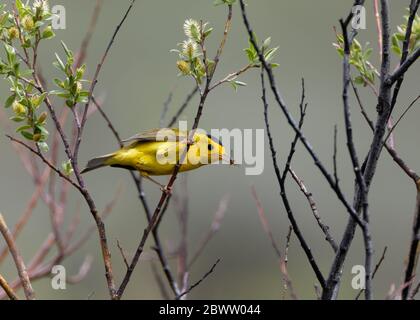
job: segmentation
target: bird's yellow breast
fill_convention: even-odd
[[[174,142],[138,142],[124,148],[116,152],[113,157],[108,160],[107,164],[112,166],[113,165],[123,166],[132,168],[149,175],[168,175],[172,173],[175,167],[177,160],[179,160],[180,154],[179,149],[183,150],[183,148],[187,145]],[[202,165],[195,159],[191,161],[195,156],[196,152],[195,148],[189,148],[187,159],[181,166],[180,171],[186,171],[196,169]],[[169,154],[177,155],[175,159],[168,159]]]

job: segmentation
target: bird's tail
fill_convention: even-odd
[[[110,154],[102,156],[89,160],[87,165],[86,168],[81,171],[82,174],[99,168],[102,167],[110,165],[109,160],[111,160],[114,156],[114,154]]]

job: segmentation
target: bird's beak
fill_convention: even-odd
[[[236,164],[233,159],[232,159],[226,154],[222,154],[220,155],[219,156],[219,160],[223,162],[222,163],[233,165],[237,165]]]

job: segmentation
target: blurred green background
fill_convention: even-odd
[[[246,176],[244,168],[208,167],[188,174],[189,206],[188,247],[191,254],[210,225],[221,198],[228,193],[231,199],[220,231],[210,243],[190,274],[190,283],[199,279],[217,259],[222,259],[214,273],[190,294],[189,298],[204,299],[282,299],[283,283],[276,256],[258,218],[256,206],[250,192],[250,185],[255,186],[266,212],[277,243],[284,249],[289,223],[279,196],[279,191],[266,141],[264,174],[257,176]],[[99,78],[96,95],[105,98],[104,108],[123,137],[158,126],[163,104],[172,89],[174,96],[167,115],[172,116],[193,86],[192,80],[177,77],[176,54],[168,52],[184,39],[182,27],[185,18],[208,20],[215,29],[207,48],[213,55],[223,30],[226,11],[223,6],[214,7],[211,0],[188,0],[166,1],[139,0],[120,32]],[[280,47],[275,60],[281,66],[275,71],[280,89],[293,113],[297,116],[301,78],[305,77],[308,111],[304,131],[322,160],[332,171],[333,129],[336,123],[339,129],[338,164],[342,187],[351,199],[354,179],[345,143],[341,94],[341,61],[332,45],[335,40],[333,26],[338,26],[338,18],[346,16],[353,1],[303,1],[248,0],[249,17],[260,39],[271,36],[273,44]],[[413,184],[392,161],[384,151],[370,193],[371,221],[376,261],[385,246],[389,246],[387,256],[374,281],[375,298],[385,298],[391,284],[400,284],[411,231],[415,194]],[[117,238],[129,254],[135,250],[146,224],[144,214],[130,176],[124,170],[104,170],[86,176],[87,184],[99,208],[104,208],[120,184],[124,188],[113,212],[106,223],[116,277],[119,284],[125,268],[116,244]],[[253,70],[239,79],[249,85],[235,93],[229,85],[220,88],[209,97],[200,126],[205,129],[218,128],[264,128],[258,70]],[[18,219],[34,189],[30,179],[4,134],[13,130],[0,126],[0,209],[11,227]],[[74,255],[63,262],[69,275],[75,274],[87,253],[94,257],[92,269],[85,280],[64,290],[53,290],[48,279],[34,282],[37,297],[55,299],[99,299],[108,297],[97,235],[95,232],[88,243]],[[299,145],[292,165],[314,195],[322,218],[338,242],[342,234],[348,215],[336,198],[303,148]],[[51,65],[55,52],[61,53],[60,39],[76,52],[88,28],[95,0],[50,1],[66,6],[67,30],[58,30],[56,38],[42,46],[40,53],[42,69],[52,89],[52,77],[59,75]],[[306,201],[293,182],[289,180],[289,196],[297,219],[324,274],[328,273],[333,254],[316,224]],[[89,51],[87,65],[90,78],[114,30],[130,1],[105,1]],[[247,37],[240,15],[239,5],[235,5],[233,24],[216,78],[220,78],[246,64],[246,56],[242,49],[247,46]],[[117,147],[113,136],[97,112],[88,120],[80,153],[81,165],[93,156],[110,152]],[[299,297],[303,299],[315,299],[314,285],[316,280],[297,239],[293,236],[289,253],[289,273]],[[49,209],[41,203],[35,210],[30,222],[18,240],[25,261],[29,261],[50,230]],[[413,110],[395,132],[396,148],[413,169],[419,169],[417,110]],[[153,277],[149,261],[140,261],[124,298],[141,299],[160,298],[159,290]],[[280,163],[284,163],[293,134],[277,106],[273,102],[270,106],[270,118]],[[364,263],[363,247],[359,231],[345,266],[340,298],[351,299],[357,292],[351,288],[351,266]],[[176,248],[180,233],[174,206],[170,206],[159,231],[166,249]],[[360,157],[364,157],[372,135],[351,97],[355,138]],[[407,75],[396,110],[397,115],[418,95],[418,64]],[[375,64],[379,63],[372,1],[367,1],[367,29],[359,32],[360,43],[370,42],[374,52],[372,59]],[[82,228],[88,228],[94,221],[78,193],[72,191],[66,221],[81,207]],[[410,1],[391,1],[391,18],[394,33]],[[370,90],[361,88],[362,97],[370,115],[375,116],[375,99]],[[154,207],[160,195],[158,188],[146,182],[145,187],[150,206]],[[8,279],[14,279],[16,272],[9,258],[0,268],[1,273]],[[182,117],[192,123],[197,104],[195,99]],[[7,81],[0,81],[0,96],[3,102],[7,96]],[[150,238],[145,249],[151,254],[153,242]],[[171,259],[171,266],[176,274],[176,259]]]

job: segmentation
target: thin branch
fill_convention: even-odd
[[[385,246],[381,256],[373,271],[372,276],[372,278],[373,280],[376,274],[383,262],[385,258],[386,253],[388,248],[389,247]],[[355,298],[355,300],[358,300],[361,295],[364,291],[364,289],[361,289]]]
[[[163,108],[161,114],[159,123],[160,127],[163,127],[164,125],[165,118],[167,113],[169,109],[169,107],[172,101],[173,95],[173,90],[171,90],[168,95],[168,96],[163,105]]]
[[[71,284],[75,284],[79,283],[84,279],[85,279],[89,272],[90,272],[93,260],[93,258],[89,255],[85,257],[85,259],[81,265],[77,274],[76,275],[68,276],[66,280],[67,283]]]
[[[179,118],[184,111],[188,106],[191,101],[199,91],[197,86],[194,86],[193,90],[188,94],[184,102],[180,107],[176,113],[168,123],[167,127],[169,128],[173,126]]]
[[[252,64],[248,64],[248,65],[233,73],[229,74],[224,78],[220,80],[212,86],[209,90],[211,91],[221,85],[225,83],[230,82],[234,80],[240,75],[244,73],[255,66]]]
[[[178,278],[178,286],[180,286],[180,291],[182,292],[186,290],[188,285],[188,271],[187,267],[188,255],[188,221],[189,213],[188,206],[189,202],[188,191],[188,180],[185,174],[181,179],[181,189],[174,197],[176,201],[178,207],[176,211],[180,229],[180,242],[178,246],[177,252]]]
[[[8,228],[6,223],[2,214],[0,212],[0,232],[3,236],[6,242],[12,256],[18,272],[19,277],[23,285],[25,295],[28,300],[32,300],[36,298],[29,278],[25,264],[13,238],[12,234]]]
[[[121,246],[119,241],[117,238],[117,246],[123,259],[125,265],[128,270],[129,266],[127,258],[124,250]]]
[[[216,212],[215,212],[213,220],[209,230],[205,236],[204,236],[199,245],[188,265],[187,270],[190,270],[192,266],[198,259],[208,244],[214,236],[219,230],[223,219],[225,215],[230,197],[227,195],[220,200],[219,206]]]
[[[419,57],[420,55],[420,48],[419,46],[412,54],[387,78],[385,82],[387,86],[391,87],[397,80],[404,76],[404,75]]]
[[[372,300],[372,295],[371,281],[372,279],[372,259],[373,251],[369,223],[368,198],[368,190],[364,175],[362,174],[353,138],[352,121],[351,123],[350,108],[348,98],[348,90],[351,78],[350,71],[350,51],[351,43],[349,40],[347,30],[348,26],[341,18],[340,22],[343,34],[344,44],[343,71],[343,89],[342,94],[347,141],[347,145],[352,164],[359,190],[360,200],[363,212],[364,227],[362,227],[365,249],[365,272],[366,270],[365,284],[366,288],[365,293],[366,300]]]
[[[92,101],[95,106],[99,112],[106,122],[109,128],[113,134],[116,139],[118,143],[121,148],[125,146],[124,145],[117,130],[115,128],[112,122],[105,112],[104,111],[101,105],[96,99],[93,95],[92,97]]]
[[[285,175],[281,176],[280,170],[278,166],[275,147],[271,133],[268,116],[268,105],[266,97],[266,90],[264,76],[264,70],[265,69],[261,68],[261,76],[262,98],[264,109],[264,120],[266,129],[266,133],[269,141],[270,150],[273,164],[278,183],[280,190],[280,195],[287,214],[289,220],[304,252],[322,288],[326,287],[325,286],[325,280],[314,258],[311,250],[309,246],[304,238],[302,233],[297,223],[287,197],[285,187]],[[292,149],[294,149],[293,142],[292,144]],[[290,153],[288,158],[291,158]]]
[[[180,294],[176,297],[176,300],[179,300],[184,296],[188,294],[195,288],[201,284],[205,279],[213,273],[216,267],[219,263],[221,261],[220,257],[212,266],[210,270],[200,279],[195,283],[188,288],[187,290]]]
[[[412,179],[414,183],[420,178],[415,171],[408,167],[408,166],[400,157],[397,153],[395,149],[385,140],[385,147],[387,151],[392,158],[395,163],[405,172],[408,177]],[[357,89],[354,85],[352,82],[352,84],[354,93],[362,114],[372,131],[374,131],[374,124],[372,120],[370,119],[362,102],[359,94]]]
[[[150,260],[151,266],[152,271],[157,284],[161,293],[163,299],[165,300],[169,300],[170,298],[168,293],[165,287],[165,285],[163,281],[158,272],[156,265],[153,260]]]
[[[388,141],[389,138],[393,132],[400,122],[411,109],[420,98],[420,95],[418,95],[408,106],[403,112],[398,119],[390,129],[384,141]]]
[[[294,154],[295,154],[297,142],[299,141],[299,137],[296,133],[295,136],[291,144],[289,152],[281,177],[283,185],[289,172],[290,167]],[[301,130],[303,126],[306,114],[307,106],[307,104],[305,104],[305,83],[303,77],[301,80],[302,91],[301,96],[301,100],[299,105],[300,115],[298,125],[298,129]]]
[[[412,234],[409,251],[408,258],[405,271],[404,281],[407,285],[402,292],[402,299],[405,300],[408,298],[410,291],[411,285],[414,280],[418,261],[420,252],[419,248],[420,240],[420,179],[417,182],[417,188],[416,203],[413,223],[412,226]]]
[[[68,245],[64,253],[67,256],[78,250],[81,246],[85,244],[95,230],[96,224],[92,224],[80,237],[78,241],[71,245]],[[99,215],[101,219],[101,220],[105,220],[111,213],[117,202],[122,192],[122,188],[118,187],[112,199],[106,205],[102,211]]]
[[[86,189],[85,184],[78,167],[78,151],[83,127],[87,117],[87,107],[85,108],[85,112],[82,121],[75,144],[74,150],[74,154],[72,153],[69,141],[60,122],[57,117],[55,110],[48,96],[47,96],[44,101],[48,109],[56,129],[60,136],[63,143],[64,149],[67,156],[71,163],[79,186],[77,188],[85,200],[95,221],[97,226],[105,269],[105,276],[106,276],[109,293],[112,299],[114,297],[115,287],[113,276],[110,251],[108,247],[105,226],[99,215],[95,204],[88,190]],[[41,81],[35,71],[33,75],[35,82],[33,85],[41,94],[45,92]],[[96,79],[92,84],[91,89],[96,85]],[[89,97],[91,97],[93,90],[91,90]],[[113,38],[110,43],[113,44]],[[120,25],[116,28],[119,29]]]
[[[414,289],[411,294],[410,297],[411,300],[414,300],[415,296],[419,293],[420,289],[420,282],[419,282]]]
[[[47,180],[50,175],[50,170],[48,167],[44,172],[39,183],[36,188],[31,197],[23,213],[18,220],[15,225],[12,231],[13,238],[16,240],[19,235],[24,227],[27,223],[31,216],[43,191],[45,184]],[[9,252],[6,246],[0,251],[0,265],[7,256],[8,252]]]
[[[115,290],[115,284],[112,270],[111,257],[107,242],[106,232],[104,224],[97,212],[96,207],[88,191],[85,187],[84,181],[80,174],[78,166],[78,155],[83,133],[87,118],[89,108],[98,79],[101,70],[120,30],[127,18],[135,3],[135,0],[132,0],[130,4],[115,30],[96,69],[89,91],[88,99],[85,105],[82,118],[81,118],[78,132],[75,143],[73,154],[68,154],[70,160],[74,170],[77,179],[81,188],[81,192],[85,199],[96,222],[101,243],[101,246],[106,273],[107,282],[110,296],[113,299],[117,298]]]
[[[323,222],[318,212],[317,206],[315,201],[311,192],[308,191],[303,181],[297,175],[292,169],[288,169],[293,179],[297,184],[304,195],[306,197],[309,204],[312,212],[319,226],[323,232],[325,236],[325,238],[335,252],[339,249],[337,244],[331,235],[329,231],[330,227],[323,223]]]
[[[352,206],[347,200],[341,189],[335,184],[334,180],[320,160],[305,136],[299,128],[289,111],[278,90],[271,66],[267,63],[255,39],[254,33],[251,27],[246,12],[244,0],[240,0],[240,4],[242,12],[243,21],[249,36],[251,42],[256,50],[257,50],[260,61],[268,76],[270,84],[270,87],[274,95],[276,101],[286,118],[289,124],[298,136],[305,148],[308,152],[318,168],[321,172],[339,199],[343,204],[351,216],[361,227],[363,223],[359,218],[356,212]]]
[[[273,248],[279,260],[280,264],[280,272],[281,270],[283,280],[285,284],[285,289],[290,288],[290,294],[293,300],[297,300],[297,297],[294,291],[292,283],[287,271],[288,253],[290,242],[291,233],[293,229],[291,225],[286,239],[286,244],[285,255],[283,256],[275,240],[267,218],[260,200],[259,199],[254,186],[251,186],[251,193],[253,197],[256,204],[259,217],[262,225],[265,232],[268,236],[270,240],[272,248]]]
[[[263,227],[264,231],[268,236],[270,240],[272,248],[273,248],[278,258],[282,258],[282,255],[280,250],[276,243],[271,229],[260,200],[259,199],[254,186],[252,186],[251,189],[251,193],[253,197],[256,204],[259,217],[261,223]]]
[[[382,142],[386,131],[389,118],[391,111],[391,88],[385,84],[385,80],[388,76],[390,71],[390,60],[391,56],[390,49],[390,32],[389,9],[387,0],[381,0],[382,43],[383,44],[381,68],[381,82],[377,105],[377,110],[378,116],[374,128],[374,135],[370,146],[369,151],[363,166],[363,176],[365,189],[358,181],[355,185],[354,192],[355,196],[353,206],[358,214],[363,208],[365,221],[367,217],[367,196],[371,183],[376,172],[377,165],[380,157],[382,146]],[[366,258],[371,257],[370,239],[370,235],[367,229],[369,221],[366,221],[366,228],[362,225],[352,216],[349,220],[345,229],[340,245],[340,250],[338,250],[331,266],[327,282],[327,290],[324,290],[322,299],[335,299],[338,293],[342,273],[342,269],[353,240],[357,223],[361,226],[364,233],[365,252]],[[371,277],[371,273],[366,272],[366,278]]]
[[[409,16],[407,22],[406,32],[403,44],[402,52],[400,61],[399,65],[401,66],[407,59],[409,53],[409,49],[411,41],[412,29],[414,20],[418,9],[420,4],[420,0],[411,0],[410,5],[410,11]],[[402,84],[404,80],[403,76],[397,80],[393,93],[391,103],[391,113],[394,108],[397,102],[398,97]]]
[[[80,67],[85,60],[87,55],[87,50],[91,41],[92,36],[96,27],[97,23],[103,4],[103,0],[96,0],[96,2],[92,15],[90,19],[90,23],[86,34],[81,44],[80,49],[77,56],[75,64],[76,68]]]
[[[339,183],[338,173],[337,158],[337,140],[338,136],[337,125],[334,126],[334,130],[333,149],[333,168],[335,184],[338,185]]]
[[[177,285],[173,275],[171,271],[160,240],[157,230],[155,228],[152,232],[155,244],[155,250],[159,258],[160,263],[170,286],[175,295],[175,296],[179,294]],[[130,171],[130,174],[137,189],[138,195],[143,207],[149,224],[152,217],[151,213],[144,191],[141,177],[137,177],[134,172]],[[124,145],[117,130],[115,128],[112,122],[103,109],[93,95],[92,101],[106,122],[108,126],[114,135],[120,147],[124,147]],[[186,106],[188,103],[191,98],[187,98]],[[165,212],[165,208],[164,210],[161,212]]]
[[[16,294],[4,277],[0,274],[0,286],[6,293],[10,300],[19,300],[18,296]]]
[[[178,163],[176,164],[172,174],[161,196],[148,225],[144,231],[139,244],[128,269],[117,292],[117,299],[121,298],[143,251],[144,246],[149,235],[155,227],[161,215],[161,211],[169,195],[169,191],[171,190],[179,172],[181,166],[186,156],[191,145],[190,141],[192,141],[193,135],[199,124],[207,97],[209,93],[209,89],[211,85],[212,78],[217,67],[220,56],[223,50],[231,23],[232,15],[232,5],[228,5],[228,17],[225,26],[224,35],[214,60],[214,70],[212,74],[208,74],[204,91],[201,95],[199,104],[193,125],[188,137],[187,144],[183,151]]]
[[[114,31],[114,32],[98,65],[95,72],[89,92],[88,100],[85,105],[83,114],[81,122],[81,131],[75,145],[74,157],[77,162],[78,153],[81,141],[81,135],[85,125],[87,118],[88,111],[96,85],[97,84],[99,75],[108,55],[110,50],[113,45],[118,34],[122,26],[126,20],[136,1],[137,0],[131,0],[131,2],[125,13]]]
[[[42,153],[28,145],[24,142],[13,137],[9,135],[5,136],[10,139],[10,140],[23,146],[36,155],[49,167],[61,177],[71,184],[77,189],[81,192],[81,188],[79,185],[66,175],[50,163],[48,159],[46,159],[44,155]]]
[[[286,237],[286,244],[285,248],[284,259],[280,260],[280,269],[284,275],[284,292],[286,292],[288,288],[289,290],[290,288],[290,295],[293,300],[298,300],[298,298],[294,290],[293,285],[288,273],[288,256],[290,245],[293,228],[294,227],[290,226]]]

